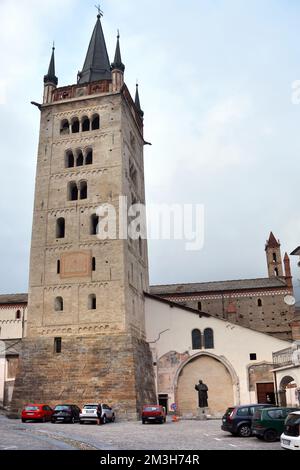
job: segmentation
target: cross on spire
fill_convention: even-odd
[[[102,17],[103,17],[103,11],[101,9],[101,5],[99,4],[97,5],[95,5],[95,7],[98,11],[98,15],[97,15],[99,19]]]

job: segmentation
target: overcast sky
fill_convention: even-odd
[[[296,0],[162,0],[103,0],[104,17],[102,22],[111,61],[115,52],[116,30],[120,29],[123,61],[126,65],[126,83],[133,94],[137,77],[140,84],[141,103],[145,113],[145,138],[154,145],[145,149],[147,203],[184,203],[205,204],[205,242],[202,251],[188,253],[181,242],[150,242],[149,247],[151,284],[247,278],[267,276],[264,245],[270,230],[281,240],[283,250],[290,252],[300,244],[299,188],[300,150],[300,105],[292,104],[292,83],[300,78],[300,2]],[[96,17],[95,0],[0,0],[0,65],[1,197],[0,201],[1,225],[0,258],[1,262],[0,291],[6,293],[27,291],[35,171],[39,125],[39,111],[30,105],[30,101],[42,101],[43,77],[47,71],[53,39],[56,43],[56,66],[60,86],[76,83],[77,70],[81,70]],[[294,263],[295,282],[299,286],[300,271]]]

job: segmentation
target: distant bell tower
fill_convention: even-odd
[[[266,244],[265,249],[266,253],[268,270],[268,274],[270,278],[277,277],[282,277],[284,276],[280,244],[279,240],[277,240],[272,231]]]
[[[141,237],[135,239],[119,236],[121,208],[120,199],[128,201],[128,206],[138,203],[145,204],[143,115],[138,94],[134,101],[124,81],[125,67],[121,60],[120,37],[118,33],[114,63],[110,64],[101,22],[102,13],[99,11],[82,70],[73,85],[57,88],[58,80],[55,73],[54,47],[48,72],[44,79],[44,103],[40,105],[41,117],[31,249],[28,318],[28,336],[24,341],[13,399],[13,409],[20,410],[24,403],[33,402],[54,404],[61,403],[75,403],[81,406],[89,402],[102,402],[112,404],[119,417],[133,419],[137,417],[143,404],[156,402],[152,355],[145,336],[144,292],[149,290],[147,240]],[[104,238],[99,237],[101,218],[98,208],[107,205],[116,213],[116,236]],[[125,213],[127,223],[129,215]]]

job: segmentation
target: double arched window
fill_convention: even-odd
[[[88,195],[88,186],[86,181],[81,181],[77,183],[73,181],[68,184],[68,200],[71,201],[83,200],[87,199]]]
[[[204,331],[203,336],[203,345],[204,349],[214,349],[214,333],[212,329],[207,327]],[[198,350],[202,349],[202,335],[200,330],[195,328],[192,332],[192,349],[194,350]]]
[[[93,150],[90,148],[88,148],[83,151],[82,149],[76,149],[75,151],[71,150],[67,150],[65,153],[65,167],[67,168],[71,168],[78,167],[86,165],[92,165],[93,163]]]

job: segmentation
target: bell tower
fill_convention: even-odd
[[[281,246],[279,240],[277,240],[272,231],[266,244],[265,249],[266,253],[268,270],[268,274],[270,278],[275,277],[283,277],[284,275],[283,270],[283,266],[281,252]]]
[[[120,220],[120,198],[126,197],[129,205],[136,203],[145,204],[143,114],[132,98],[123,78],[125,67],[121,60],[119,35],[114,64],[110,65],[99,11],[83,67],[74,85],[57,88],[53,51],[48,73],[45,77],[44,103],[40,105],[41,117],[31,249],[28,318],[28,336],[24,341],[13,399],[13,409],[18,410],[27,402],[43,402],[52,405],[62,402],[71,402],[81,406],[90,401],[108,402],[116,409],[118,417],[135,419],[144,403],[156,402],[152,355],[145,338],[144,292],[149,290],[148,273],[147,241],[141,237],[134,239],[119,236],[119,221],[115,236],[105,238],[98,236],[102,219],[98,208],[110,207],[110,213],[116,213],[116,222]]]

